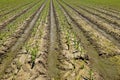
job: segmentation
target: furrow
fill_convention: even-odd
[[[17,40],[9,50],[6,55],[5,57],[4,55],[4,59],[3,59],[1,64],[0,65],[0,69],[1,69],[0,73],[0,77],[2,77],[2,75],[3,75],[5,70],[11,62],[16,55],[16,53],[21,47],[30,35],[31,33],[31,31],[33,28],[40,15],[41,11],[44,9],[46,2],[46,0],[40,7],[31,17],[29,21],[29,22],[26,23],[26,27],[27,27],[23,33],[22,35],[21,33],[21,37],[17,39]]]
[[[116,29],[120,29],[120,28],[119,25],[120,27],[120,22],[114,19],[109,16],[103,14],[93,10],[88,7],[84,8],[86,7],[79,6],[79,7],[87,12],[100,18],[105,22],[109,24],[114,25],[112,26]]]
[[[96,32],[93,34],[94,36],[93,38],[94,38],[94,40],[92,39],[94,41],[95,40],[95,42],[93,42],[94,46],[96,46],[97,49],[98,49],[99,55],[102,55],[102,53],[105,54],[109,57],[109,56],[115,56],[115,55],[119,55],[120,54],[120,52],[119,52],[119,47],[118,47],[119,45],[116,45],[114,43],[110,41],[111,39],[110,40],[106,38],[105,36],[102,36],[102,34],[99,33],[98,31],[93,29],[94,26],[93,25],[88,25],[91,26],[91,30],[94,30]],[[77,10],[70,6],[70,5],[66,5],[72,8],[71,9],[73,9],[73,11],[75,11],[79,17],[80,16],[81,18],[83,18],[84,21],[87,21],[87,19],[89,19],[91,21],[92,21],[91,18],[88,18],[86,16],[84,16],[85,15],[76,10]],[[100,38],[103,39],[103,41],[105,41],[105,42],[101,42],[101,44],[99,42],[100,40],[98,41],[97,38]],[[106,47],[106,50],[105,49],[104,50],[102,49],[102,47]],[[77,19],[77,17],[75,17]],[[78,18],[78,20],[80,19]],[[96,38],[94,38],[96,36]],[[109,47],[111,45],[111,47]],[[86,23],[89,24],[89,23]],[[97,36],[98,33],[98,36]],[[92,34],[91,37],[92,37]],[[114,52],[114,51],[116,51]],[[104,27],[104,26],[103,27]],[[107,26],[106,26],[107,27]],[[87,35],[88,36],[88,35]],[[101,35],[101,36],[100,35]],[[91,41],[91,40],[90,40]],[[119,40],[118,40],[119,41]],[[95,42],[96,42],[96,43]],[[116,48],[116,49],[115,48]],[[115,49],[115,50],[114,49]],[[102,50],[103,50],[103,51]],[[106,54],[107,53],[107,54]]]
[[[62,80],[66,79],[71,80],[75,80],[90,79],[88,74],[91,69],[92,69],[94,75],[94,73],[96,74],[92,77],[96,80],[103,80],[99,73],[94,70],[94,69],[90,67],[89,62],[91,65],[91,61],[95,62],[93,61],[97,59],[99,59],[96,51],[87,40],[87,39],[76,23],[73,22],[66,10],[65,12],[63,8],[62,10],[62,8],[59,4],[55,4],[57,5],[61,8],[57,10],[61,10],[61,12],[62,14],[60,14],[59,18],[62,18],[61,20],[59,20],[61,23],[61,27],[60,25],[61,31],[60,30],[61,34],[61,36],[60,34],[61,40],[61,46],[62,52],[59,56],[59,61],[60,63],[58,67],[59,67],[61,73],[60,76],[61,76],[60,79]],[[77,40],[77,43],[79,43],[79,47],[80,48],[76,48],[76,44],[77,45],[76,42]],[[84,65],[84,69],[80,69],[80,68],[83,64]],[[61,16],[63,14],[63,17],[63,18]],[[93,58],[94,56],[94,59]],[[75,74],[77,75],[74,75]],[[99,77],[96,77],[97,76]]]
[[[96,7],[92,8],[94,7],[89,7],[92,9],[104,14],[110,16],[119,20],[120,20],[120,16],[116,14],[110,13],[112,12],[106,12],[108,11],[98,8],[94,8]]]
[[[119,74],[118,76],[119,72],[112,70],[110,69],[113,68],[111,69],[116,69],[116,68],[115,64],[114,67],[111,62],[109,60],[105,59],[106,60],[102,59],[95,54],[97,53],[92,53],[92,52],[88,54],[91,58],[92,56],[92,61],[91,59],[92,63],[91,66],[92,64],[92,68],[93,68],[98,71],[98,72],[101,76],[101,78],[102,76],[104,80],[108,80],[119,79]],[[87,26],[87,24],[85,25],[84,26],[82,22],[81,24],[77,22],[76,21],[69,13],[68,11],[67,13],[67,11],[63,6],[63,8],[66,12],[70,19],[71,19],[73,23],[77,25],[79,30],[80,30],[84,33],[84,37],[85,35],[89,41],[88,36],[90,34],[85,33],[83,29],[81,28]],[[108,72],[111,72],[112,71],[112,74]],[[90,45],[88,43],[88,45],[86,44],[88,46]],[[114,77],[112,76],[114,73]],[[83,43],[85,43],[84,40]],[[91,47],[88,47],[88,49],[89,48]],[[80,20],[79,22],[81,22]],[[107,63],[109,64],[106,64]]]
[[[101,29],[105,31],[106,33],[112,35],[110,36],[114,38],[118,41],[115,41],[119,43],[120,41],[120,30],[116,29],[115,29],[110,25],[106,23],[105,24],[103,20],[102,22],[99,18],[97,18],[93,15],[91,15],[87,13],[82,10],[79,9],[79,10],[74,9],[74,8],[69,5],[65,3],[67,6],[68,6],[76,12],[81,16],[90,22],[96,25]],[[108,26],[109,26],[109,27],[108,28]],[[110,39],[110,38],[109,37],[109,39]]]
[[[7,52],[8,52],[11,47],[17,42],[18,38],[20,38],[23,33],[24,35],[24,32],[29,24],[30,24],[30,22],[34,17],[38,10],[33,14],[31,15],[21,27],[18,27],[20,28],[16,30],[15,33],[14,33],[7,39],[8,40],[4,42],[0,48],[0,50],[1,56],[5,54]]]
[[[117,15],[120,14],[120,11],[117,10],[112,8],[107,8],[99,7],[104,10],[112,13]]]
[[[15,15],[1,24],[0,26],[0,30],[4,29],[6,26],[15,20],[19,17],[24,14],[28,11],[33,7],[37,4],[36,3],[39,3],[37,2],[31,6],[25,9],[19,13],[20,14]]]
[[[20,9],[20,8],[28,5],[32,3],[30,2],[28,3],[27,3],[18,7],[11,10],[5,13],[1,14],[0,13],[0,18],[3,16],[8,14],[18,9]]]
[[[49,16],[50,14],[50,21],[49,19],[50,23],[50,43],[48,55],[48,71],[51,78],[52,79],[59,80],[59,71],[57,67],[58,62],[57,57],[58,56],[60,52],[59,45],[59,39],[58,26],[58,22],[57,22],[55,10],[53,1],[51,0],[50,5],[50,11]]]

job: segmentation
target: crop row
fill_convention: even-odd
[[[23,10],[19,13],[15,15],[1,23],[0,28],[1,30],[5,28],[8,24],[14,21],[21,16],[28,11],[33,7],[37,4],[36,3],[27,8]]]
[[[98,50],[100,50],[101,52],[105,50],[104,48],[101,49],[101,51],[100,48],[101,48],[101,44],[103,44],[104,43],[105,45],[102,46],[102,47],[105,47],[106,46],[107,48],[106,51],[108,54],[105,53],[105,54],[102,54],[102,56],[104,56],[104,57],[109,57],[112,58],[112,57],[109,56],[114,56],[114,54],[112,54],[112,51],[109,50],[113,50],[114,51],[115,48],[113,46],[115,46],[114,44],[112,44],[113,45],[112,47],[111,47],[111,45],[110,46],[106,46],[106,43],[105,43],[106,41],[105,41],[105,37],[104,36],[102,36],[99,34],[99,35],[97,35],[97,31],[94,32],[94,30],[91,26],[91,29],[90,29],[90,23],[87,23],[88,21],[83,18],[82,18],[82,16],[79,15],[79,14],[65,5],[61,7],[63,8],[63,11],[65,11],[67,17],[69,17],[72,20],[70,23],[74,23],[75,24],[73,28],[78,28],[76,29],[76,32],[79,32],[78,38],[80,36],[81,37],[81,41],[82,41],[82,46],[84,46],[85,50],[87,50],[87,55],[89,55],[90,59],[89,61],[92,62],[92,64],[90,64],[92,66],[92,68],[94,71],[97,70],[99,74],[99,75],[102,75],[100,76],[100,80],[102,80],[102,78],[110,80],[109,79],[118,79],[119,77],[118,77],[119,72],[117,71],[112,74],[116,74],[116,76],[114,76],[114,78],[113,77],[111,77],[111,74],[109,74],[109,71],[113,71],[111,70],[111,67],[114,67],[114,68],[112,68],[113,69],[115,70],[116,69],[120,68],[116,66],[119,66],[119,64],[115,64],[116,63],[108,58],[104,60],[104,59],[103,59],[96,54],[99,53],[99,55],[101,55],[100,52]],[[99,47],[99,49],[96,47],[96,44],[95,45],[93,45],[94,43],[96,43],[96,42],[101,40],[101,42],[97,45]],[[91,44],[88,44],[86,42],[88,42],[86,40],[87,39]],[[119,53],[119,50],[118,47],[116,47],[117,49],[116,51],[118,50]],[[93,40],[97,39],[96,41],[93,41]],[[97,35],[95,39],[95,35]],[[82,34],[83,31],[83,36],[81,34]],[[113,47],[113,49],[110,49],[111,48]],[[65,3],[62,3],[62,5]],[[109,43],[109,40],[107,39]],[[110,41],[110,43],[113,43]],[[110,51],[110,53],[107,52]],[[113,58],[113,59],[116,59],[116,58]],[[84,23],[85,21],[86,23]],[[86,39],[84,37],[86,37]],[[99,40],[98,38],[100,38]],[[94,47],[94,49],[92,47]],[[113,64],[115,65],[113,66]],[[106,71],[109,70],[109,71]],[[81,20],[80,19],[81,18]],[[101,36],[99,37],[99,36]],[[83,41],[83,40],[85,40]],[[91,44],[93,44],[91,45]],[[109,45],[107,44],[107,45]],[[91,47],[91,46],[93,46]],[[97,49],[95,50],[95,49]],[[98,63],[98,62],[100,62]],[[106,63],[108,63],[106,64]],[[64,6],[65,6],[65,7]],[[75,13],[74,12],[75,12]],[[78,30],[77,30],[78,29]],[[93,30],[92,29],[93,29]],[[90,31],[91,30],[91,31]],[[88,32],[87,32],[88,31]],[[96,33],[95,32],[96,32]],[[80,35],[81,35],[81,36]],[[101,37],[101,38],[100,37]],[[93,39],[92,39],[93,38]],[[102,39],[102,40],[101,39]],[[93,42],[92,41],[93,41]],[[109,49],[108,48],[109,48]],[[108,49],[108,50],[107,49]],[[97,51],[97,52],[96,52]],[[117,58],[118,59],[118,58]],[[111,65],[112,65],[112,66]],[[111,66],[111,67],[110,66]],[[107,75],[106,75],[107,74]]]
[[[16,54],[17,50],[19,50],[24,43],[28,38],[31,33],[31,31],[33,28],[40,15],[40,14],[43,9],[45,5],[45,1],[40,7],[38,6],[37,10],[32,14],[26,22],[25,24],[24,22],[24,26],[21,26],[23,27],[19,29],[18,32],[23,32],[21,33],[23,34],[20,33],[20,37],[16,39],[16,37],[15,36],[11,37],[14,39],[11,41],[15,41],[14,43],[12,42],[12,44],[10,40],[10,42],[7,43],[9,43],[13,46],[10,47],[12,48],[6,47],[10,49],[9,52],[7,49],[7,54],[3,54],[4,56],[4,58],[2,58],[1,65],[0,69],[1,68],[0,74],[4,74],[3,73],[6,68],[7,67],[9,67],[6,65],[10,64],[10,63],[16,55],[17,53]],[[2,49],[4,52],[5,47],[6,46],[3,46],[4,49]],[[24,31],[24,27],[28,27],[25,29]]]
[[[120,24],[118,20],[115,19],[110,16],[104,14],[90,8],[91,7],[87,7],[83,6],[85,7],[80,6],[80,8],[89,13],[99,17],[100,19],[109,24],[113,26],[113,28],[119,29]]]
[[[34,11],[36,11],[37,7],[38,9],[39,4],[43,3],[42,2],[38,4],[29,10],[28,13],[23,14],[23,15],[18,18],[12,23],[10,23],[10,24],[6,26],[5,30],[1,31],[0,34],[1,32],[0,37],[1,38],[0,42],[1,46],[10,36],[17,35],[18,37],[19,33],[17,34],[14,33],[19,31],[17,30],[21,30],[19,29],[22,28],[25,24],[26,26],[26,22],[29,22],[29,17],[30,19]],[[24,24],[23,25],[23,23],[24,23]],[[24,31],[24,28],[23,29]]]
[[[11,79],[9,78],[14,79],[40,79],[40,80],[44,78],[44,79],[48,78],[46,76],[45,78],[47,71],[46,65],[47,59],[44,59],[47,57],[47,53],[46,53],[48,37],[47,37],[49,33],[48,29],[46,28],[48,28],[47,21],[47,16],[46,11],[48,11],[48,3],[47,1],[47,5],[42,12],[39,18],[31,32],[32,32],[32,33],[28,39],[22,47],[20,51],[17,53],[19,53],[16,58],[12,61],[11,66],[8,68],[13,68],[13,72],[12,73],[6,72],[5,77],[4,75],[3,79]],[[20,75],[24,76],[22,77],[18,76]],[[27,73],[31,73],[32,74],[29,74]],[[17,68],[18,67],[20,68]],[[27,72],[26,71],[27,69]]]
[[[75,14],[72,14],[74,12],[70,11],[73,12],[70,14],[73,15],[75,15],[74,18],[76,19],[74,20],[78,22],[78,24],[79,24],[86,35],[91,43],[95,46],[95,49],[96,47],[99,53],[99,55],[104,55],[102,54],[112,56],[118,54],[119,54],[119,48],[115,45],[108,39],[101,34],[92,27],[92,25],[90,25],[90,23],[85,22],[90,19],[91,19],[93,18],[89,18],[89,19],[87,18],[89,17],[87,16],[88,17],[83,17],[87,14],[78,13],[80,12],[76,11],[74,9],[72,10],[76,12],[76,15]],[[81,16],[82,17],[77,17],[77,16]],[[83,26],[87,25],[86,26],[86,27]]]
[[[21,7],[32,3],[33,2],[35,1],[31,0],[29,1],[25,0],[17,1],[13,0],[15,1],[8,0],[10,1],[5,1],[5,3],[2,3],[3,1],[0,2],[0,9],[1,7],[0,11],[0,15],[6,13],[13,11],[15,11],[13,10]]]
[[[16,16],[14,15],[19,15],[17,14],[21,13],[22,9],[24,11],[26,9],[30,7],[36,3],[40,2],[39,1],[35,1],[37,2],[27,4],[26,6],[26,4],[17,8],[15,6],[15,9],[13,9],[10,11],[6,13],[1,14],[0,19],[0,23],[1,25],[5,23],[6,22],[8,22],[5,20],[9,19],[7,20],[14,19],[12,18]]]
[[[83,46],[80,38],[78,37],[79,33],[75,33],[78,32],[72,29],[77,26],[75,25],[74,25],[72,21],[67,17],[65,12],[63,11],[61,6],[56,2],[55,1],[57,16],[58,16],[59,26],[60,32],[61,54],[59,55],[59,59],[60,65],[59,63],[58,67],[60,70],[60,79],[64,80],[65,79],[75,80],[88,79],[96,79],[96,77],[97,73],[90,68],[88,66],[89,62],[89,58],[87,54],[85,54],[89,52],[86,50],[85,50],[84,46]]]
[[[53,0],[44,0],[40,1],[36,0],[33,3],[25,2],[26,6],[20,7],[18,6],[10,10],[14,10],[2,17],[7,16],[7,18],[0,18],[3,22],[1,21],[2,26],[0,32],[0,79],[3,80],[15,79],[16,80],[60,80],[83,80],[81,79],[90,80],[111,80],[115,79],[117,80],[120,72],[117,71],[119,64],[118,65],[119,60],[120,50],[119,46],[120,46],[119,42],[120,38],[119,27],[119,23],[116,19],[119,17],[116,13],[112,12],[109,13],[109,10],[99,10],[103,8],[95,8],[87,6],[80,6],[67,3],[65,1]],[[19,8],[17,11],[13,9]],[[110,75],[115,75],[114,77]],[[20,4],[23,5],[25,4]],[[11,6],[12,7],[15,5]]]
[[[119,41],[120,39],[120,34],[119,31],[120,33],[119,29],[116,29],[112,27],[112,26],[108,24],[103,21],[101,21],[101,19],[96,16],[89,14],[83,10],[79,9],[79,10],[74,9],[75,11],[83,17],[90,21],[92,23],[99,27],[99,28],[103,30],[107,33],[111,35],[113,36],[111,37],[113,37]],[[70,6],[69,5],[69,7],[70,7]],[[108,26],[109,26],[109,27],[108,28]]]

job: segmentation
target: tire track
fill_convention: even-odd
[[[80,26],[75,20],[69,13],[70,12],[66,12],[68,11],[59,3],[62,7],[64,11],[62,11],[66,13],[66,14],[70,19],[71,20],[73,21],[71,23],[75,24],[78,28],[75,30],[76,32],[79,31],[78,34],[81,38],[82,42],[83,45],[86,46],[86,50],[91,49],[91,51],[89,50],[91,53],[87,54],[92,58],[90,58],[91,66],[93,69],[97,70],[97,71],[99,74],[103,79],[104,80],[115,80],[119,79],[119,72],[118,72],[114,69],[116,69],[116,66],[113,66],[113,62],[112,64],[109,60],[105,59],[105,60],[96,55],[97,52],[93,52],[96,50],[93,48],[92,47],[90,44],[86,44],[85,40],[86,41],[86,39],[84,40],[82,39],[86,36],[87,38],[87,34],[85,34],[83,30],[81,29],[80,28],[81,24]],[[83,37],[80,36],[80,32],[83,32],[84,36],[83,34]],[[114,74],[114,78],[113,76]]]
[[[59,39],[58,26],[58,22],[57,22],[55,10],[53,1],[51,0],[50,5],[50,14],[49,12],[50,18],[50,43],[48,55],[48,71],[49,75],[51,78],[52,79],[59,80],[59,71],[57,67],[58,62],[57,58],[59,57],[56,57],[60,54]]]
[[[33,7],[37,4],[36,3],[40,3],[38,2],[34,3],[33,5],[25,9],[19,13],[20,14],[15,15],[1,24],[0,27],[0,32],[2,30],[9,24],[15,20],[19,17],[24,14],[28,11]]]
[[[30,20],[26,23],[26,27],[27,27],[23,33],[23,35],[22,33],[19,39],[18,37],[18,39],[9,50],[6,55],[5,57],[4,55],[4,59],[3,59],[1,64],[0,65],[0,70],[1,68],[0,75],[0,79],[4,73],[5,69],[6,69],[13,59],[17,54],[16,53],[21,47],[30,35],[31,33],[31,31],[33,28],[41,13],[45,6],[46,2],[46,0],[35,13],[31,16]]]

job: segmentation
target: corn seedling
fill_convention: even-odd
[[[69,51],[70,47],[70,32],[69,29],[66,33],[66,40],[68,41],[66,41],[68,48]]]
[[[93,77],[93,73],[92,69],[90,69],[89,74],[89,80],[94,80]]]
[[[37,48],[33,48],[32,50],[31,48],[31,60],[32,64],[31,69],[34,67],[35,63],[36,55],[38,51],[38,49]]]
[[[84,63],[80,68],[80,69],[84,69],[85,68]]]

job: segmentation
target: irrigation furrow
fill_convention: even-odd
[[[18,7],[11,10],[5,13],[1,14],[0,13],[0,18],[3,17],[3,16],[8,14],[18,9],[20,9],[20,8],[28,5],[32,3],[30,2],[31,3],[27,3]]]
[[[120,22],[116,20],[115,20],[109,16],[103,14],[96,11],[94,11],[88,7],[84,8],[86,7],[79,6],[80,8],[87,12],[100,18],[105,22],[109,24],[114,25],[112,26],[116,29],[120,29],[120,28],[119,25],[120,27]]]
[[[50,18],[50,43],[48,55],[48,71],[49,75],[51,78],[52,79],[59,80],[59,71],[57,67],[58,62],[57,58],[60,52],[59,45],[59,35],[58,28],[58,24],[55,11],[54,4],[52,0],[51,0],[50,5],[50,14],[49,12]]]
[[[31,17],[32,14],[33,16],[34,11],[35,13],[38,8],[43,2],[43,1],[37,4],[37,5],[33,7],[26,13],[17,18],[17,19],[8,25],[7,24],[6,28],[0,31],[0,39],[1,37],[0,42],[1,47],[2,45],[6,40],[7,42],[7,40],[9,37],[10,36],[16,32],[18,29],[19,31],[19,28],[23,26],[24,24],[25,26],[26,21],[28,21]]]
[[[115,41],[110,37],[108,36],[109,37],[103,36],[103,34],[98,33],[101,32],[97,30],[99,29],[95,30],[97,29],[94,30],[93,26],[94,27],[93,25],[97,23],[93,23],[91,26],[92,26],[93,30],[92,28],[92,31],[96,32],[92,34],[94,35],[93,39],[92,40],[94,41],[95,39],[95,41],[94,43],[93,41],[94,47],[95,45],[98,50],[99,54],[100,55],[104,55],[102,54],[106,55],[107,52],[107,57],[118,55],[120,54],[119,43],[115,43],[118,41]],[[85,15],[81,13],[75,9],[69,5],[66,5],[72,8],[70,9],[74,9],[72,10],[75,11],[78,15],[79,17],[79,14],[82,19],[83,17],[83,20],[89,22],[87,23],[90,24],[89,21],[92,21],[91,18],[87,18],[90,16],[85,17],[87,16],[83,16]],[[97,38],[103,39],[103,41],[106,41],[104,43],[99,40],[98,42]],[[103,48],[106,47],[106,50]],[[113,40],[112,42],[109,40]],[[92,35],[90,35],[91,37],[92,38]],[[113,49],[117,48],[116,49],[116,50]],[[94,38],[95,37],[96,35],[96,38]],[[87,25],[89,26],[90,26],[90,25]],[[97,26],[99,26],[98,24]],[[104,27],[103,25],[102,27]],[[119,38],[119,36],[117,37]],[[91,39],[89,40],[91,41]],[[119,39],[117,40],[119,41]],[[88,19],[90,20],[87,20]],[[106,27],[107,29],[107,26]],[[112,47],[109,47],[110,46]]]
[[[35,13],[30,16],[31,17],[27,19],[29,20],[25,20],[27,21],[22,25],[24,26],[21,26],[15,31],[16,32],[12,34],[7,40],[7,42],[6,40],[0,48],[0,52],[2,56],[3,55],[8,51],[9,51],[9,49],[17,42],[18,38],[20,38],[22,33],[23,35],[24,33],[24,32],[29,24],[30,22],[33,18],[37,12],[37,10]]]
[[[6,10],[7,8],[3,9],[1,9],[0,12],[1,14],[1,12]]]
[[[47,16],[49,15],[47,15],[48,9],[49,4],[48,6],[49,1],[48,1],[45,8],[44,9],[41,14],[34,27],[31,32],[32,32],[30,36],[22,47],[19,51],[18,53],[17,51],[18,54],[14,59],[9,67],[5,70],[5,74],[2,79],[3,80],[15,79],[16,80],[48,80],[47,63],[48,48],[49,44],[49,29],[50,31],[48,24]],[[10,72],[11,70],[12,68],[12,72]],[[47,13],[46,11],[47,8]],[[19,76],[20,75],[22,76]]]
[[[103,20],[103,21],[100,21],[100,20],[102,20],[101,18],[98,17],[99,15],[98,16],[96,15],[96,17],[98,17],[99,18],[94,20],[94,19],[92,19],[92,17],[91,18],[88,18],[88,14],[87,17],[85,16],[86,19],[90,20],[90,22],[92,22],[93,23],[93,28],[95,29],[103,35],[108,38],[108,39],[111,40],[114,44],[117,45],[118,47],[120,47],[120,44],[119,41],[120,39],[119,39],[119,35],[120,33],[117,33],[117,32],[120,32],[120,30],[118,29],[118,27],[115,28],[111,28],[114,27],[114,26],[109,25],[110,23]],[[91,13],[92,15],[95,15],[94,13],[92,14],[90,11],[87,11],[88,13]],[[116,29],[117,31],[116,33],[114,33]],[[86,11],[86,9],[82,8],[84,10]],[[84,15],[82,14],[84,18]],[[113,36],[116,35],[116,37]],[[117,37],[117,40],[116,40],[116,37]],[[105,23],[104,25],[103,22]],[[79,11],[78,13],[80,13]],[[95,17],[93,16],[93,18]],[[105,18],[105,20],[107,19]],[[96,25],[94,26],[94,24]],[[105,29],[104,27],[106,27]],[[110,29],[109,27],[111,27]],[[96,20],[96,22],[95,21]],[[105,25],[105,24],[107,24]],[[87,14],[87,13],[86,13]],[[98,20],[99,19],[99,20]],[[97,21],[98,20],[98,21]],[[88,21],[89,22],[89,21]],[[100,21],[100,22],[99,22]],[[114,23],[114,22],[113,22]],[[90,23],[91,24],[91,23]],[[102,23],[102,24],[101,23]],[[102,25],[103,24],[103,25]],[[108,28],[108,29],[107,29]]]
[[[9,6],[7,4],[5,7],[0,10],[0,15],[8,12],[15,8],[15,7],[16,6],[7,7]],[[33,1],[32,1],[28,3],[26,3],[26,6],[30,4],[32,4]],[[21,6],[21,7],[25,5],[23,4],[21,5],[17,5],[16,7],[19,7]],[[1,14],[1,12],[2,12],[2,13]]]
[[[4,29],[5,27],[6,26],[10,23],[17,19],[19,17],[24,14],[28,11],[33,7],[37,4],[36,3],[39,3],[37,2],[33,4],[33,5],[25,9],[19,13],[20,14],[15,15],[4,22],[0,25],[0,30]]]
[[[96,50],[89,44],[86,44],[86,40],[84,37],[86,36],[86,38],[88,34],[85,34],[84,30],[79,27],[83,27],[81,26],[85,27],[87,25],[83,26],[81,23],[81,25],[77,22],[76,21],[69,13],[70,12],[66,12],[68,11],[61,5],[63,9],[67,15],[72,21],[72,23],[73,23],[77,26],[76,29],[77,27],[76,32],[79,31],[78,33],[81,32],[79,33],[83,32],[84,35],[83,36],[81,39],[82,40],[82,44],[85,46],[86,45],[86,50],[91,52],[87,54],[92,58],[90,58],[91,60],[90,59],[92,67],[93,68],[98,71],[99,75],[101,75],[101,78],[102,76],[104,80],[113,80],[116,79],[114,80],[119,79],[119,75],[118,77],[119,73],[120,72],[114,71],[116,68],[118,66],[113,66],[113,62],[112,64],[109,60],[105,59],[105,60],[100,58],[97,54]],[[87,49],[91,49],[91,51],[89,50]],[[111,72],[112,71],[112,73],[108,73]],[[80,20],[79,22],[81,22]],[[114,70],[112,70],[113,68]],[[114,74],[114,78],[113,76]],[[85,39],[82,39],[83,38]],[[106,64],[107,63],[109,64]]]
[[[116,10],[116,14],[113,10],[100,7],[96,8],[98,7],[94,8],[96,9],[102,12],[102,13],[109,14],[117,17],[114,18],[119,17],[116,19],[120,19],[119,13],[120,14],[119,12],[118,14]]]
[[[8,9],[12,9],[14,7],[7,7],[9,6],[5,7],[4,8],[0,10],[0,16],[4,11],[8,11]],[[28,3],[29,4],[32,2]],[[2,12],[2,13],[1,14],[1,12]]]
[[[86,42],[86,38],[83,35],[82,31],[80,31],[76,24],[74,24],[70,18],[66,15],[64,11],[60,11],[63,9],[58,5],[60,4],[55,4],[57,5],[61,8],[58,9],[61,13],[58,14],[59,17],[58,18],[60,22],[59,21],[60,27],[60,32],[61,46],[62,52],[59,56],[59,66],[58,66],[60,70],[60,80],[68,79],[69,80],[77,80],[88,79],[92,79],[89,76],[89,72],[91,68],[88,66],[89,62],[89,58],[87,56],[86,52],[96,53],[97,54],[91,46],[87,46],[88,44],[88,42]],[[97,72],[92,70],[94,75],[95,72],[95,74],[92,78],[96,80],[102,80],[102,79],[97,73]],[[79,45],[79,49],[74,46],[76,46],[75,42],[78,41],[79,44],[76,45]],[[80,68],[82,67],[83,64],[84,66],[84,68]],[[84,46],[83,44],[84,42]],[[87,61],[84,61],[85,60]],[[97,76],[99,77],[96,77]]]
[[[112,13],[105,11],[107,10],[100,9],[93,7],[95,8],[92,7],[88,7],[99,12],[109,16],[117,19],[120,20],[120,16],[116,14],[112,14]]]
[[[105,24],[103,20],[102,22],[99,18],[97,18],[93,15],[91,15],[84,11],[79,9],[79,10],[74,9],[74,8],[66,3],[65,4],[76,12],[81,16],[90,22],[96,25],[101,29],[105,31],[106,33],[111,35],[111,36],[117,40],[116,42],[118,42],[119,44],[120,40],[120,30],[119,29],[115,29],[110,25],[106,23]],[[109,39],[111,39],[110,37]],[[81,12],[80,13],[80,11],[81,11]],[[108,26],[109,26],[109,27],[108,28]]]
[[[30,37],[25,43],[22,47],[21,50],[19,50],[18,54],[14,59],[11,64],[7,69],[11,70],[12,68],[12,72],[7,71],[6,69],[5,74],[2,79],[3,80],[7,80],[11,79],[20,80],[48,80],[49,76],[48,78],[47,72],[48,74],[47,69],[47,60],[49,41],[49,27],[47,23],[48,20],[46,19],[44,20],[41,18],[39,18],[39,20],[36,25],[34,29],[35,31],[34,33],[33,31]],[[40,21],[40,19],[42,19],[43,22],[39,22]],[[35,55],[35,59],[31,58]],[[22,76],[19,76],[20,75]]]
[[[110,11],[104,8],[94,8],[96,9],[107,15],[111,16],[119,20],[120,20],[120,16],[118,12],[117,14]]]
[[[9,50],[6,55],[2,61],[2,63],[0,65],[0,69],[1,69],[0,73],[0,77],[2,77],[2,75],[3,75],[5,70],[7,67],[11,62],[16,55],[16,53],[21,47],[30,35],[31,33],[31,31],[33,28],[40,15],[41,11],[44,9],[46,2],[44,2],[36,12],[31,16],[30,20],[26,23],[26,27],[27,27],[23,32],[23,34],[21,34],[20,38],[18,38],[16,42],[14,44],[12,43],[13,46],[9,48]],[[14,36],[13,38],[15,38]]]
[[[99,7],[102,9],[109,12],[113,13],[117,15],[120,14],[120,11],[116,10],[112,8],[107,8]]]

